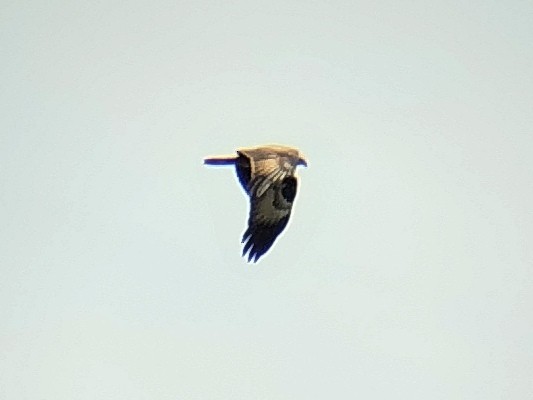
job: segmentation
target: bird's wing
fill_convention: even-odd
[[[273,244],[280,233],[284,230],[288,223],[297,189],[297,179],[293,176],[288,176],[281,180],[277,180],[270,184],[262,194],[258,196],[253,191],[250,195],[250,213],[248,221],[248,227],[243,236],[242,243],[244,243],[243,252],[244,257],[248,252],[248,261],[257,261],[262,255],[268,251]]]
[[[262,148],[240,149],[238,152],[240,159],[247,162],[242,165],[236,164],[237,174],[242,185],[250,196],[254,194],[259,197],[263,195],[272,183],[278,181],[282,181],[286,176],[294,174],[295,166],[288,162],[288,159],[274,150],[267,147]],[[248,179],[241,179],[244,175]]]

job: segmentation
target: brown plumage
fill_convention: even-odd
[[[235,165],[237,176],[243,188],[250,199],[250,211],[248,221],[248,226],[242,238],[244,257],[248,252],[248,261],[256,262],[260,257],[270,249],[277,237],[285,228],[289,220],[294,200],[296,195],[298,182],[295,174],[297,165],[307,166],[307,162],[298,149],[281,145],[265,145],[256,147],[237,149],[237,156],[224,156],[206,157],[203,163],[207,165]]]

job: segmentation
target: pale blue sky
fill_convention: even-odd
[[[520,1],[234,2],[71,2],[5,2],[0,9],[0,178],[0,264],[0,399],[315,399],[338,398],[385,399],[524,399],[533,396],[533,252],[532,183],[533,173],[533,4]],[[248,265],[240,255],[248,205],[231,169],[204,168],[203,156],[274,141],[299,147],[309,159],[309,168],[300,170],[301,186],[291,224],[275,246],[257,265]]]

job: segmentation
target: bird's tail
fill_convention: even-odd
[[[228,165],[234,165],[237,158],[236,156],[211,156],[213,157],[208,157],[204,158],[204,164],[207,165],[221,166]]]

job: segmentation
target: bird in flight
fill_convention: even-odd
[[[298,165],[307,166],[307,161],[297,148],[275,144],[236,149],[237,156],[214,156],[204,158],[204,165],[221,166],[234,165],[238,179],[250,200],[250,209],[247,228],[242,237],[243,249],[243,258],[248,252],[248,262],[255,262],[270,249],[278,236],[285,228],[289,220],[294,200],[296,195],[298,183],[295,173]]]

